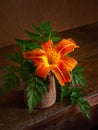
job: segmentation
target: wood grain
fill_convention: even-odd
[[[24,39],[28,37],[26,35],[23,31],[24,29],[28,29],[32,31],[32,24],[37,24],[38,26],[40,22],[44,22],[50,20],[52,24],[55,31],[65,31],[65,30],[80,26],[96,22],[98,21],[98,0],[55,0],[28,0],[30,1],[24,0],[13,0],[3,1],[1,0],[0,3],[0,47],[6,46],[10,45],[15,44],[15,39],[17,38],[19,39],[20,38]]]

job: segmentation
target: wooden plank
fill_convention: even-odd
[[[10,0],[5,2],[0,1],[0,43],[0,47],[6,46],[8,45],[15,44],[15,38],[26,38],[26,36],[24,32],[22,31],[25,29],[32,30],[32,24],[38,24],[38,26],[40,22],[44,22],[50,20],[52,24],[54,29],[58,31],[63,31],[67,29],[84,25],[98,21],[98,1],[96,0],[93,3],[93,0],[50,0],[45,1],[39,0],[30,0],[29,2],[25,0],[17,1]]]

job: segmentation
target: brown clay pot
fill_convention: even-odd
[[[49,90],[43,97],[41,102],[38,106],[38,108],[47,108],[53,105],[56,101],[56,91],[55,80],[53,76],[51,75],[49,75],[49,87],[48,85]]]

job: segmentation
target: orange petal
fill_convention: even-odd
[[[47,64],[48,66],[48,60],[46,56],[37,56],[39,57],[35,57],[31,58],[31,59],[35,66],[37,66],[43,63]]]
[[[24,58],[29,59],[33,58],[34,57],[39,57],[45,55],[45,51],[41,49],[37,49],[33,50],[25,52],[24,52],[23,56],[24,54]]]
[[[65,82],[70,82],[71,81],[71,77],[70,73],[66,67],[65,64],[61,63],[58,63],[58,66],[63,74]]]
[[[78,62],[74,59],[70,57],[63,57],[65,58],[60,61],[64,64],[65,68],[66,68],[70,71],[72,71],[77,64]]]
[[[77,46],[75,42],[70,38],[66,39],[64,39],[56,45],[56,48],[57,52],[61,54],[61,56],[64,56],[68,53],[72,52],[75,48],[79,48],[79,46]]]
[[[36,66],[40,65],[43,61],[44,62],[42,58],[43,57],[40,57],[36,58],[31,58],[31,60],[34,64]]]
[[[57,67],[56,65],[51,66],[51,70],[55,75],[62,87],[63,86],[64,86],[66,82],[70,82],[71,81],[71,77],[69,72],[65,67],[63,64],[59,63]]]
[[[53,49],[54,48],[54,44],[53,44],[52,40],[47,40],[49,41],[41,45],[43,49],[47,52],[49,49]]]
[[[49,66],[48,66],[45,64],[40,64],[35,71],[35,75],[45,79],[47,76],[50,70]]]

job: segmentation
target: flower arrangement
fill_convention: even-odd
[[[11,66],[4,67],[4,69],[8,72],[2,77],[4,77],[4,81],[3,88],[1,93],[3,94],[13,88],[19,87],[20,83],[20,79],[21,80],[26,84],[27,103],[29,110],[30,114],[32,112],[33,108],[34,108],[41,102],[43,97],[49,90],[48,86],[49,82],[49,74],[51,74],[55,79],[56,88],[60,91],[60,101],[64,100],[66,96],[69,96],[71,104],[73,105],[77,103],[79,106],[82,113],[88,117],[86,118],[90,118],[90,106],[88,102],[83,97],[84,95],[82,91],[82,87],[87,87],[86,82],[84,77],[83,68],[84,67],[79,66],[77,61],[74,59],[70,57],[70,53],[76,48],[80,48],[79,47],[71,38],[61,40],[59,36],[58,38],[58,33],[54,31],[53,30],[50,22],[44,22],[46,23],[41,23],[40,26],[33,25],[33,27],[35,32],[34,33],[27,30],[24,30],[30,39],[26,40],[16,39],[17,44],[20,49],[20,51],[14,54],[7,54],[7,58],[12,61],[16,63],[15,65]]]

